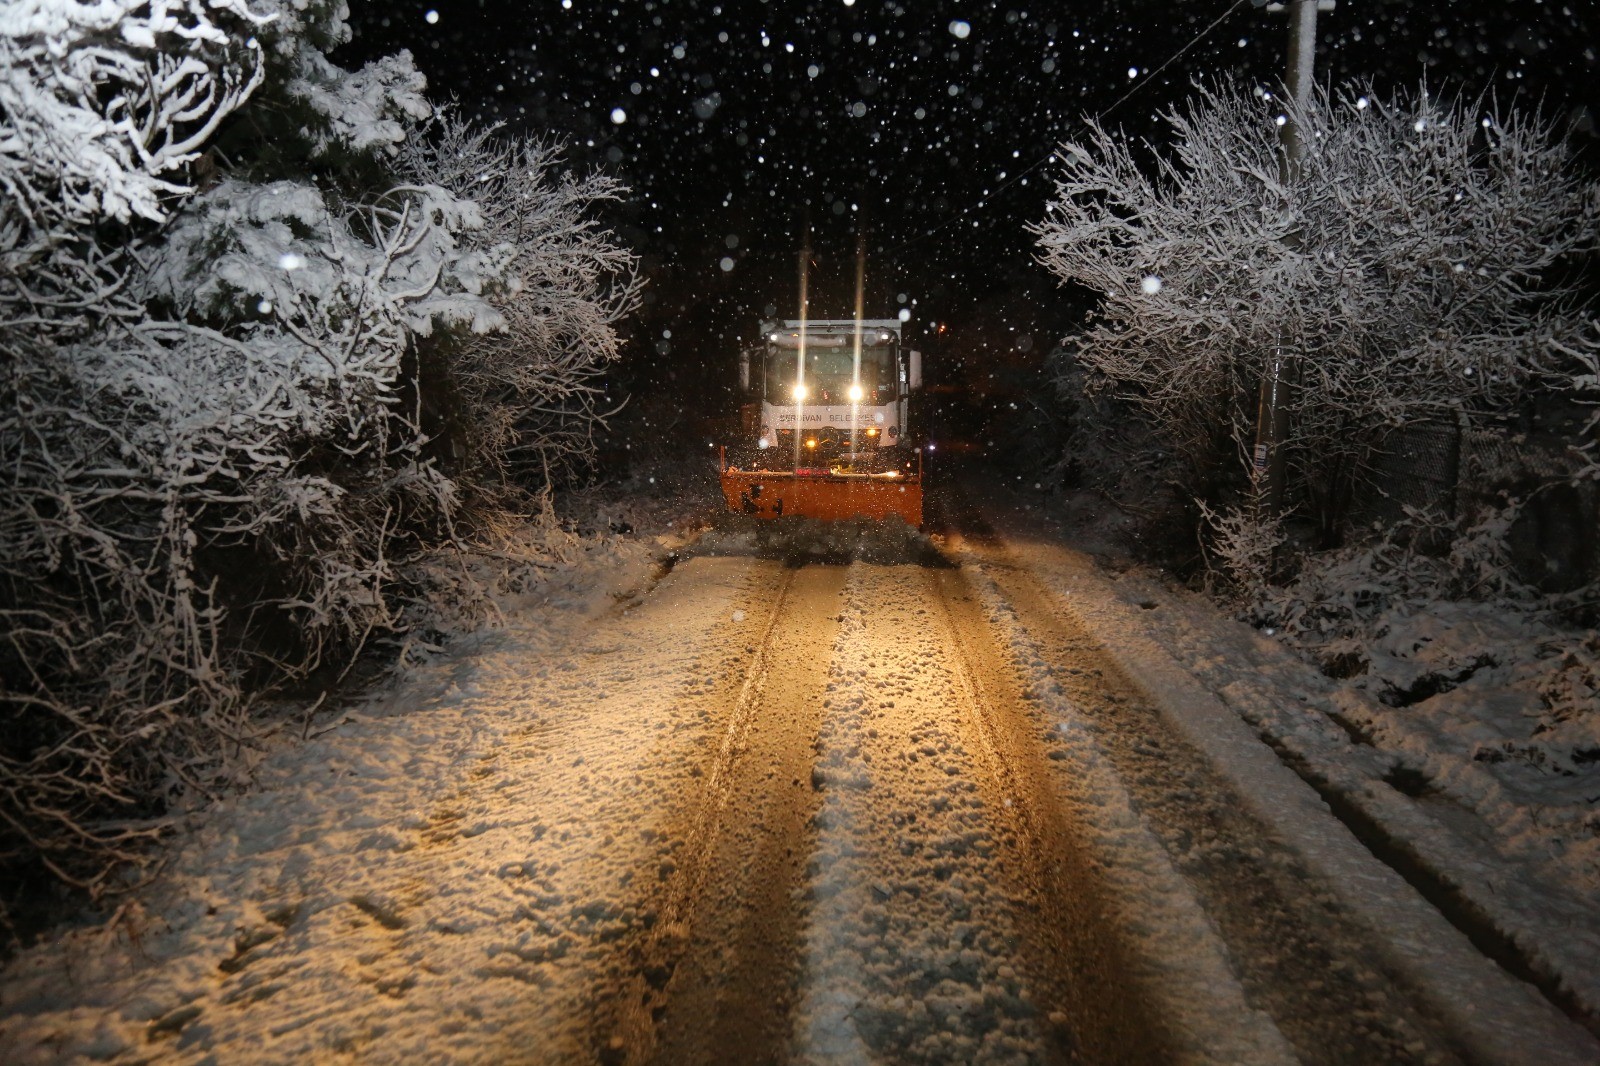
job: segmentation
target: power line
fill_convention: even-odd
[[[991,192],[985,193],[970,207],[964,209],[922,234],[886,251],[893,254],[908,250],[965,217],[1053,159],[1056,153],[1052,151],[1007,180]],[[1119,98],[1088,121],[1099,122],[1184,55],[1248,1],[1236,0],[1230,7],[1197,34],[1176,53],[1133,85]]]

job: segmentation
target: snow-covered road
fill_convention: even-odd
[[[257,790],[215,805],[113,928],[65,931],[17,957],[0,977],[0,1061],[213,1062],[1593,1062],[1600,1047],[1537,992],[1498,969],[1362,845],[1238,718],[1197,687],[1085,559],[1035,534],[1023,518],[975,508],[954,492],[942,503],[938,548],[882,557],[798,559],[758,548],[748,535],[710,534],[664,575],[637,552],[608,574],[452,656],[332,732],[276,756]]]

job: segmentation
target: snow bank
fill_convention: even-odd
[[[1444,801],[1444,786],[1422,803],[1391,786],[1398,753],[1352,738],[1350,728],[1357,705],[1383,718],[1414,754],[1452,765],[1455,774],[1476,777],[1482,766],[1414,727],[1401,734],[1399,724],[1377,705],[1302,662],[1268,637],[1221,617],[1217,608],[1151,574],[1134,570],[1108,579],[1091,562],[1060,545],[1041,515],[1013,511],[988,515],[1014,552],[1058,600],[1097,633],[1131,676],[1158,701],[1172,721],[1238,783],[1242,796],[1259,798],[1303,795],[1299,804],[1264,804],[1256,813],[1343,891],[1343,902],[1393,945],[1391,962],[1462,1032],[1502,1061],[1518,1061],[1530,1045],[1552,1056],[1588,1062],[1600,1051],[1530,987],[1485,960],[1393,871],[1381,865],[1349,833],[1328,834],[1320,803],[1257,741],[1257,733],[1328,795],[1353,811],[1437,883],[1464,897],[1501,940],[1513,945],[1557,995],[1593,1018],[1600,1001],[1592,964],[1600,928],[1594,882],[1550,861],[1564,855],[1559,821],[1553,834],[1526,808],[1517,819],[1483,816],[1471,804]],[[1493,811],[1495,804],[1515,803],[1509,789],[1486,789],[1475,804]],[[1534,844],[1541,836],[1556,836],[1545,862],[1533,861]]]

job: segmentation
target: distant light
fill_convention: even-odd
[[[1277,126],[1282,127],[1286,125],[1287,121],[1287,116],[1279,114],[1274,121]]]
[[[1153,295],[1159,293],[1163,286],[1163,282],[1158,276],[1152,275],[1147,275],[1141,281],[1141,291],[1147,295]]]
[[[272,312],[273,306],[272,302],[267,299],[262,299],[257,306],[259,313],[264,314],[268,314]]]
[[[1369,98],[1362,96],[1356,100],[1356,106],[1358,110],[1364,110],[1368,108],[1370,103]]]
[[[1420,118],[1415,122],[1413,127],[1416,132],[1424,132],[1427,127],[1427,122],[1425,118]]]
[[[908,322],[911,316],[911,311],[907,308],[902,308],[899,313],[898,317],[901,322]]]
[[[306,260],[303,256],[292,252],[285,253],[279,257],[278,264],[280,268],[286,271],[292,271],[303,268],[308,264]]]
[[[614,124],[621,125],[627,121],[627,112],[621,107],[616,107],[611,111],[610,116],[611,120]]]
[[[429,9],[423,17],[428,24],[436,24],[439,20],[438,11]]]
[[[969,36],[971,29],[970,24],[963,20],[952,20],[949,24],[948,29],[951,34],[958,39],[965,39]]]
[[[1128,70],[1128,77],[1131,79],[1136,78],[1139,74],[1139,69],[1136,67],[1130,67]]]
[[[720,261],[720,267],[722,271],[729,272],[733,270],[735,265],[735,260],[731,257],[724,256]]]
[[[843,0],[844,6],[849,7],[854,6],[856,0]]]

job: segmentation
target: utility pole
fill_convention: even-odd
[[[1272,11],[1290,10],[1285,86],[1290,104],[1281,135],[1283,152],[1279,178],[1292,196],[1304,153],[1304,134],[1296,117],[1305,113],[1311,100],[1315,54],[1317,13],[1334,10],[1334,0],[1290,0],[1286,3],[1268,3],[1264,0],[1254,0],[1255,6]],[[1263,371],[1258,398],[1256,440],[1252,457],[1254,474],[1274,515],[1282,510],[1285,495],[1286,467],[1285,445],[1289,429],[1288,395],[1294,375],[1292,347],[1281,341],[1273,347]],[[1297,235],[1290,234],[1285,243],[1293,249],[1299,243]]]

